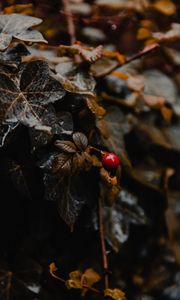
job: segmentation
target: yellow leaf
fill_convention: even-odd
[[[154,9],[155,9],[161,13],[163,13],[163,14],[168,16],[172,15],[176,13],[176,7],[174,3],[172,1],[168,0],[159,0],[157,1],[152,5]]]
[[[101,279],[100,275],[91,268],[87,268],[89,269],[86,269],[82,276],[81,283],[82,281],[82,285],[88,285],[86,286],[90,287]]]
[[[74,271],[69,274],[70,279],[65,282],[67,283],[65,283],[68,289],[74,288],[75,289],[82,289],[81,279],[82,277],[82,272],[78,270]]]
[[[115,300],[123,300],[127,299],[125,297],[125,293],[121,290],[117,288],[113,289],[107,289],[104,291],[104,295],[110,297]]]

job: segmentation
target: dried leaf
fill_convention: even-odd
[[[82,291],[82,296],[84,296],[88,290],[88,288],[92,287],[93,285],[94,284],[99,281],[101,277],[100,277],[98,273],[96,272],[91,268],[87,269],[86,269],[84,273],[78,270],[74,271],[69,274],[70,279],[66,281],[66,285],[68,289],[74,288],[75,289],[81,289]]]
[[[73,55],[79,54],[83,60],[84,60],[88,62],[94,63],[96,61],[102,56],[103,52],[103,48],[101,45],[95,48],[89,48],[79,43],[80,44],[75,44],[71,46],[67,46],[61,45],[59,48],[59,55],[61,56],[65,56],[63,55],[69,54],[75,56]]]
[[[100,117],[100,118],[105,115],[105,111],[106,112],[104,108],[97,103],[95,99],[91,98],[87,98],[86,101],[88,107],[91,111],[94,114],[98,117]]]
[[[105,289],[104,291],[104,295],[111,298],[115,300],[123,300],[127,299],[125,297],[125,293],[121,290],[117,288],[113,289]]]
[[[13,37],[14,38],[27,42],[40,42],[47,43],[47,42],[43,37],[40,32],[39,32],[30,28],[39,25],[42,21],[41,19],[33,17],[20,14],[14,14],[16,13],[12,14],[2,15],[0,17],[0,51],[2,51],[6,49],[9,45]]]
[[[81,279],[82,275],[82,272],[78,270],[74,271],[69,274],[70,279],[66,281],[66,285],[68,289],[74,288],[75,289],[82,289]]]

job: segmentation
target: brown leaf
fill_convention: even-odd
[[[67,46],[63,45],[59,46],[59,55],[61,56],[65,56],[63,55],[69,54],[75,56],[73,55],[79,54],[83,60],[93,63],[99,59],[102,56],[103,52],[103,48],[101,45],[96,47],[97,48],[87,47],[84,45],[79,43],[71,46]]]
[[[58,140],[55,142],[55,146],[59,149],[64,152],[71,153],[76,153],[77,151],[77,149],[74,143],[70,141],[62,141]]]
[[[88,107],[91,111],[94,114],[98,117],[100,117],[104,116],[106,111],[105,110],[104,108],[97,103],[95,99],[91,98],[87,98],[86,101]]]
[[[72,137],[73,137],[73,140],[76,145],[80,151],[84,151],[87,148],[88,144],[88,140],[86,136],[82,133],[78,132],[75,132]]]
[[[69,153],[62,153],[58,154],[54,159],[53,164],[53,172],[55,173],[61,171],[63,171],[64,174],[65,172],[65,174],[70,172],[72,167],[72,155]]]
[[[127,299],[125,297],[125,293],[121,290],[117,288],[113,289],[105,289],[104,291],[104,295],[111,298],[115,300],[123,300]]]

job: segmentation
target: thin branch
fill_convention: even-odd
[[[68,32],[70,36],[70,41],[71,45],[75,43],[76,39],[75,34],[75,28],[72,14],[71,13],[69,2],[69,0],[63,0],[63,5],[66,18],[67,22]]]
[[[128,56],[125,63],[128,63],[136,59],[143,57],[143,56],[148,54],[155,50],[156,49],[160,47],[159,44],[155,43],[155,44],[147,46],[141,50],[141,51],[136,54],[133,55],[129,57]]]
[[[142,57],[156,50],[160,47],[159,44],[155,43],[155,44],[148,46],[147,46],[144,48],[139,52],[138,53],[126,58],[125,62],[123,63],[121,63],[121,62],[117,60],[115,64],[111,67],[106,70],[99,75],[99,77],[97,74],[96,78],[101,77],[103,77],[110,74],[111,73],[119,67],[123,66],[123,65],[127,64],[132,61]]]
[[[103,198],[99,197],[99,208],[98,212],[99,218],[99,230],[101,245],[103,261],[104,275],[105,289],[108,289],[109,285],[109,280],[108,276],[109,270],[108,265],[107,252],[105,242],[104,228],[103,221],[103,210],[102,199]]]

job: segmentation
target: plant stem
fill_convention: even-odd
[[[103,221],[103,210],[102,199],[100,196],[99,199],[99,230],[101,245],[103,261],[104,275],[105,290],[106,288],[107,290],[109,286],[108,269],[108,263],[106,247],[105,242],[104,228]]]
[[[75,28],[73,20],[73,17],[71,13],[69,2],[69,0],[65,0],[61,1],[63,2],[64,11],[66,16],[67,22],[68,32],[70,37],[70,41],[71,45],[75,43],[76,39],[75,34]]]

